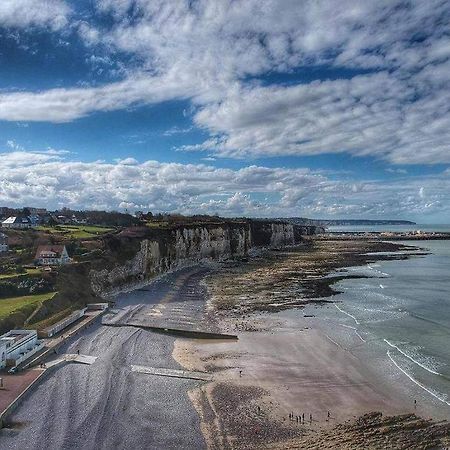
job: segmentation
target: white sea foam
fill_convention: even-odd
[[[342,349],[343,349],[339,344],[330,337],[327,335],[325,335],[330,341],[338,347]]]
[[[360,338],[362,342],[366,342],[366,340],[359,334],[358,330],[355,330],[356,335]]]
[[[366,342],[366,340],[360,335],[358,331],[355,327],[343,324],[339,324],[343,327],[347,328],[352,329],[355,333],[361,340],[361,341]]]
[[[392,357],[389,350],[388,349],[387,354],[390,359],[399,370],[403,373],[413,382],[427,392],[440,401],[450,406],[450,404],[442,394],[437,393],[424,385],[412,377],[412,376],[399,366],[399,365]]]
[[[335,303],[334,302],[335,307],[341,312],[346,315],[350,317],[354,320],[357,325],[361,324],[360,323],[356,318],[356,317],[347,312],[343,310]]]
[[[382,339],[391,347],[394,348],[414,363],[422,368],[427,371],[435,375],[441,376],[443,375],[438,372],[437,372],[418,361],[413,358],[405,352],[400,349],[399,347],[394,344],[393,344],[386,339]]]

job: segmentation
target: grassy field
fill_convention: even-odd
[[[4,318],[24,306],[29,305],[33,305],[37,306],[44,301],[51,298],[57,293],[52,292],[50,293],[40,294],[27,296],[6,298],[4,299],[0,299],[0,319]]]
[[[104,234],[108,232],[114,231],[114,228],[103,227],[99,226],[87,225],[58,225],[54,227],[46,226],[40,226],[36,228],[40,231],[49,232],[52,234],[60,235],[66,237],[70,239],[84,239],[94,237],[98,235]]]
[[[11,278],[15,278],[19,276],[32,275],[37,275],[41,273],[42,273],[41,269],[26,269],[26,272],[22,273],[2,274],[0,274],[0,280],[10,279]]]

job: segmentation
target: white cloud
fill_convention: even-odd
[[[372,75],[364,75],[345,80],[315,82],[311,84],[285,87],[277,86],[234,90],[221,103],[205,105],[194,117],[197,124],[217,136],[201,144],[183,147],[184,150],[196,151],[200,150],[215,151],[221,156],[242,157],[253,156],[308,155],[345,152],[360,156],[370,155],[387,159],[393,163],[404,164],[418,163],[429,164],[450,162],[449,142],[450,138],[449,90],[426,93],[427,88],[421,81],[413,78],[402,80],[399,75],[383,72]],[[409,98],[419,95],[420,99],[410,103]],[[450,84],[450,70],[447,74]]]
[[[410,178],[395,182],[377,182],[337,181],[306,169],[271,168],[258,166],[250,166],[237,170],[218,168],[201,164],[182,164],[147,161],[139,163],[130,157],[114,163],[97,162],[81,162],[70,159],[65,154],[13,151],[0,154],[0,199],[3,204],[21,206],[25,204],[44,204],[49,207],[98,208],[115,209],[119,208],[138,209],[149,209],[153,211],[176,211],[188,214],[197,213],[217,213],[229,216],[298,216],[321,217],[382,217],[405,218],[424,217],[439,213],[443,217],[450,217],[450,204],[448,194],[450,187],[450,178],[445,173],[431,177]]]
[[[98,87],[52,89],[40,92],[4,92],[0,94],[0,119],[14,121],[37,121],[68,122],[98,111],[108,111],[173,99],[190,99],[194,107],[196,124],[212,134],[208,141],[184,149],[202,150],[232,157],[318,154],[344,152],[359,155],[371,155],[401,164],[429,164],[449,162],[450,122],[450,54],[448,47],[450,4],[439,0],[420,2],[381,0],[376,2],[349,0],[336,1],[258,0],[198,0],[193,2],[156,0],[96,0],[94,4],[99,15],[112,14],[113,25],[106,27],[94,17],[75,22],[87,46],[101,45],[110,50],[111,58],[123,51],[143,63],[121,81]],[[309,68],[318,66],[336,71],[339,67],[374,70],[378,72],[348,78],[286,86],[261,86],[255,79],[271,72],[275,81],[277,72],[289,72],[298,67],[308,73]],[[5,17],[15,4],[30,5],[30,12],[42,3],[42,14],[49,10],[44,0],[10,0],[3,4]],[[63,2],[55,0],[52,15],[66,18],[69,12]]]
[[[15,28],[26,28],[31,26],[46,27],[50,28],[54,30],[59,30],[67,25],[69,16],[71,11],[68,5],[62,0],[2,0],[0,3],[0,27]]]

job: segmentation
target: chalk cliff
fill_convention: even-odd
[[[158,230],[145,229],[133,230],[118,236],[106,243],[112,256],[113,263],[107,264],[104,269],[90,271],[90,277],[93,290],[97,295],[105,296],[109,293],[141,284],[154,277],[168,271],[206,261],[219,261],[231,258],[245,257],[252,248],[270,247],[270,248],[294,245],[302,241],[302,235],[314,233],[313,227],[298,227],[292,224],[259,220],[251,220],[240,222],[235,221],[181,226]],[[122,258],[113,256],[122,254]]]

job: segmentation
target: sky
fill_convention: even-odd
[[[259,217],[301,217],[339,219],[405,219],[425,223],[450,223],[450,1],[290,0],[0,0],[0,206],[119,210]]]

